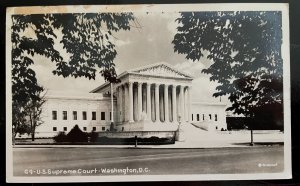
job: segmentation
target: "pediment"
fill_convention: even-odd
[[[152,76],[160,77],[177,78],[184,79],[193,80],[193,77],[190,75],[184,72],[180,71],[167,63],[158,63],[146,66],[145,66],[127,71],[124,72],[119,75],[118,78],[121,78],[126,75],[131,74],[139,75]],[[107,82],[89,92],[94,93],[98,93],[109,92],[110,88],[109,86],[109,82]]]
[[[144,67],[137,69],[131,70],[130,72],[132,73],[144,75],[158,76],[165,77],[183,78],[192,78],[191,76],[183,72],[181,72],[173,67],[165,63],[159,63],[161,64],[156,64],[149,66]]]

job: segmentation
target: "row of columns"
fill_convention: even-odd
[[[179,116],[181,117],[181,121],[190,121],[190,87],[185,85],[173,85],[165,84],[153,83],[155,85],[154,92],[154,98],[151,95],[151,87],[152,83],[136,82],[137,83],[137,97],[135,100],[137,103],[137,107],[135,110],[137,114],[134,113],[134,98],[136,94],[134,95],[134,82],[129,82],[126,84],[124,84],[117,87],[117,110],[119,114],[119,122],[125,121],[134,122],[135,120],[138,121],[142,119],[143,107],[143,98],[142,94],[143,84],[146,84],[146,100],[144,100],[146,103],[146,107],[144,109],[146,116],[145,120],[151,121],[152,117],[151,118],[152,114],[155,114],[155,119],[154,123],[160,121],[160,104],[160,93],[159,89],[162,84],[164,86],[163,91],[163,100],[164,108],[163,106],[164,120],[166,122],[174,122],[179,121]],[[154,109],[151,106],[151,100],[154,99],[155,113],[151,113]],[[169,99],[169,87],[172,86],[171,97]],[[177,87],[179,87],[179,92],[178,99],[179,103],[177,103]],[[169,111],[169,105],[171,105],[170,109],[173,109]],[[128,92],[128,97],[126,93],[126,92]],[[134,118],[134,115],[138,117]],[[125,113],[126,111],[127,119]]]

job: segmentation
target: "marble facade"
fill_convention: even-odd
[[[125,127],[126,130],[146,130],[145,125],[156,124],[164,124],[164,130],[169,130],[168,125],[175,129],[179,122],[190,122],[191,108],[191,101],[190,97],[191,85],[193,78],[189,75],[177,70],[165,63],[161,63],[131,70],[123,73],[118,77],[122,82],[113,85],[114,89],[114,97],[116,101],[116,116],[115,120],[119,130],[124,130],[124,125],[129,125],[134,123],[142,125],[137,128]],[[110,94],[110,83],[106,83],[90,92],[95,93],[105,93]],[[157,130],[157,126],[153,129]]]
[[[171,66],[165,63],[160,63],[124,72],[117,77],[122,81],[116,84],[105,83],[83,96],[62,95],[60,94],[48,95],[46,103],[43,110],[43,124],[36,129],[36,136],[41,137],[50,137],[55,135],[61,131],[69,132],[75,125],[79,126],[81,130],[88,132],[93,131],[110,131],[112,122],[115,131],[176,131],[179,124],[193,124],[205,130],[219,130],[227,128],[225,110],[227,105],[223,103],[206,103],[191,101],[191,94],[193,77],[177,70]],[[57,118],[53,120],[53,112],[57,113]],[[84,111],[86,114],[86,119],[82,117]],[[113,100],[111,100],[111,92],[113,92]],[[66,118],[62,118],[65,112]],[[76,118],[73,117],[74,113],[76,113]],[[93,119],[93,113],[95,118]]]

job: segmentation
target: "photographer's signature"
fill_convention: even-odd
[[[258,163],[258,167],[274,167],[278,166],[278,163]]]

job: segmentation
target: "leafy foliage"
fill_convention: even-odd
[[[12,114],[13,120],[12,118],[13,124],[13,138],[15,138],[16,134],[22,134],[20,135],[27,133],[29,134],[30,132],[29,127],[26,122],[26,113],[24,112],[24,108],[19,105],[17,101],[13,102],[12,108],[13,116]]]
[[[67,136],[65,133],[66,132],[60,132],[55,136],[54,135],[53,140],[56,142],[67,142],[68,141]]]
[[[248,11],[248,12],[240,11],[236,12],[182,12],[181,17],[176,20],[179,24],[176,34],[173,41],[175,52],[186,55],[186,59],[199,60],[203,57],[205,52],[208,52],[207,58],[213,60],[213,64],[201,72],[210,74],[210,80],[220,83],[216,88],[216,92],[212,95],[215,97],[229,95],[229,99],[233,105],[226,110],[232,110],[238,114],[243,114],[251,117],[267,108],[274,106],[278,109],[278,113],[282,115],[283,87],[283,62],[281,54],[282,34],[282,29],[281,12],[270,11],[266,12]]]
[[[72,142],[70,143],[79,142],[96,142],[96,141],[98,137],[98,133],[93,131],[89,133],[88,133],[81,131],[78,125],[75,125],[72,129],[68,134],[65,134],[65,132],[60,132],[55,136],[53,138],[54,141],[57,142]],[[90,141],[87,139],[90,138]]]
[[[95,142],[96,141],[98,137],[98,133],[94,131],[93,130],[90,134],[89,132],[90,142]]]
[[[36,140],[35,139],[35,131],[37,127],[43,123],[42,116],[43,106],[45,103],[46,102],[45,97],[46,93],[42,96],[40,92],[39,94],[35,96],[35,97],[28,101],[24,109],[24,111],[27,117],[28,117],[29,127],[29,132],[30,132],[32,137],[32,141]]]
[[[20,134],[25,134],[23,133],[31,134],[33,142],[35,138],[34,134],[35,134],[36,127],[37,127],[43,123],[42,116],[42,111],[44,103],[46,102],[45,98],[46,92],[44,95],[40,95],[43,93],[36,93],[25,103],[21,103],[15,100],[13,101],[12,110],[13,114],[12,115],[12,119],[14,130],[14,136],[12,137],[15,137],[17,133]]]
[[[34,63],[33,59],[34,55],[39,55],[44,56],[56,64],[56,68],[52,73],[56,75],[66,77],[85,77],[91,79],[95,79],[98,68],[100,73],[106,81],[117,82],[114,60],[117,54],[115,46],[111,40],[114,37],[112,32],[116,32],[120,30],[130,30],[130,23],[134,18],[132,13],[82,13],[78,14],[43,14],[21,15],[14,15],[11,17],[12,21],[11,33],[12,49],[12,85],[13,107],[13,124],[17,132],[22,127],[25,131],[25,116],[33,117],[33,123],[30,123],[27,127],[30,132],[34,132],[38,118],[36,114],[41,110],[31,110],[39,108],[41,101],[39,95],[44,89],[38,84],[35,71],[31,67]],[[54,42],[59,39],[69,56],[68,60],[62,53]],[[59,38],[57,32],[61,36]]]
[[[17,101],[21,103],[25,103],[33,97],[38,92],[42,92],[43,89],[37,84],[36,75],[30,65],[34,64],[32,57],[37,54],[47,57],[56,63],[56,68],[53,72],[53,74],[65,77],[71,76],[76,78],[79,77],[84,77],[95,80],[97,69],[101,69],[100,74],[108,81],[116,76],[115,66],[113,61],[117,54],[115,46],[111,40],[114,37],[112,32],[116,32],[120,30],[130,30],[130,21],[134,20],[132,13],[79,13],[77,14],[47,14],[17,15],[12,15],[12,33],[11,37],[12,43],[12,86],[13,100]],[[69,59],[65,59],[55,45],[55,39],[60,38],[56,34],[58,31],[62,36],[60,42],[69,55]]]
[[[86,133],[82,131],[81,130],[78,125],[75,125],[67,135],[67,140],[70,142],[86,142],[88,141],[88,137],[87,133]]]

